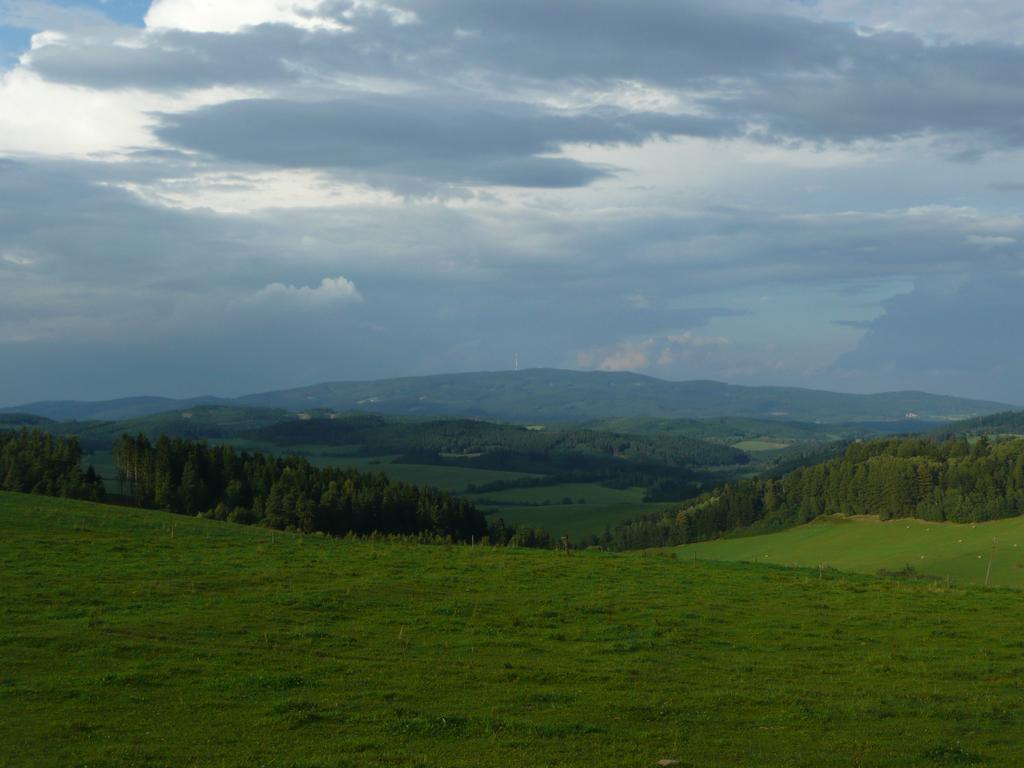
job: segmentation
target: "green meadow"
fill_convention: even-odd
[[[740,561],[815,568],[825,565],[844,571],[874,574],[880,570],[899,571],[909,565],[918,573],[963,584],[984,584],[987,576],[991,586],[1024,587],[1024,518],[1019,517],[977,524],[936,523],[910,519],[898,519],[882,522],[875,518],[831,516],[820,518],[809,524],[774,534],[723,539],[687,545],[676,549],[683,560],[693,558],[722,561]]]
[[[625,520],[665,508],[665,504],[625,503],[564,505],[558,504],[536,506],[480,507],[488,516],[499,516],[510,524],[544,529],[557,540],[566,535],[571,542],[579,542],[593,535],[599,536],[607,529],[613,529]]]
[[[144,511],[0,493],[0,766],[264,766],[268,768],[656,766],[661,760],[687,767],[1018,765],[1024,730],[1024,643],[1020,636],[1020,593],[737,563],[687,562],[669,552],[614,555],[326,539]]]
[[[762,439],[748,439],[733,444],[734,447],[744,451],[751,452],[782,451],[792,446],[791,443],[776,440]]]

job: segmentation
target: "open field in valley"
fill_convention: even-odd
[[[1024,587],[1024,518],[1018,517],[977,524],[936,523],[912,519],[897,519],[884,522],[868,517],[847,518],[832,516],[820,518],[809,524],[774,534],[723,539],[687,545],[677,549],[680,559],[697,558],[724,561],[741,561],[817,568],[822,563],[843,571],[874,574],[881,569],[899,571],[909,565],[920,573],[965,584],[984,584],[991,558],[990,586]]]

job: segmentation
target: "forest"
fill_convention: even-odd
[[[153,443],[145,435],[123,436],[113,446],[118,488],[109,490],[117,499],[131,506],[307,533],[320,532],[336,536],[377,534],[414,537],[429,541],[488,541],[498,544],[544,547],[552,545],[551,536],[538,528],[507,526],[501,518],[488,522],[483,513],[470,502],[434,488],[393,481],[382,474],[362,472],[347,468],[317,468],[301,457],[279,458],[257,452],[251,453],[179,438],[160,437]],[[94,501],[107,500],[109,493],[93,468],[81,469],[83,454],[78,438],[54,436],[36,429],[0,432],[0,490]]]
[[[37,430],[21,430],[17,431],[0,431],[0,490],[96,501],[104,501],[106,494],[102,481],[91,466],[83,472],[81,465],[83,455],[79,441],[73,437],[56,437]]]
[[[359,445],[366,455],[413,455],[419,464],[425,461],[455,461],[472,467],[553,473],[562,470],[587,470],[600,472],[626,464],[662,470],[669,467],[734,465],[747,463],[750,459],[744,452],[728,446],[681,435],[625,435],[581,428],[538,429],[466,419],[411,420],[370,414],[349,414],[335,417],[283,422],[257,429],[251,434],[253,438],[284,446],[307,444],[334,445]]]
[[[339,535],[382,533],[402,535],[427,534],[459,541],[484,538],[489,533],[485,516],[470,503],[435,489],[391,481],[382,474],[365,473],[346,468],[317,468],[301,457],[278,458],[261,453],[237,452],[229,446],[210,446],[200,442],[162,437],[152,444],[146,436],[125,436],[114,444],[114,457],[121,494],[137,506],[283,529]]]
[[[730,483],[687,502],[674,511],[645,516],[617,527],[592,542],[618,549],[673,545],[706,540],[735,532],[764,533],[808,522],[823,514],[856,515],[878,515],[882,520],[905,517],[964,523],[979,522],[1021,515],[1024,510],[1024,438],[992,442],[984,435],[972,444],[962,437],[943,440],[920,438],[894,438],[850,444],[842,457],[811,466],[802,467],[780,477],[764,476]]]

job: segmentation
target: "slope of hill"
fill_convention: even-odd
[[[976,523],[1024,515],[1024,438],[992,442],[982,438],[972,445],[964,438],[941,441],[922,438],[893,438],[848,444],[843,456],[798,468],[782,476],[768,475],[731,482],[684,503],[680,508],[618,526],[608,544],[619,549],[688,543],[708,540],[735,533],[769,533],[799,525],[824,515],[877,515],[883,518],[916,518],[941,522]]]
[[[806,422],[744,417],[723,416],[697,419],[642,416],[603,418],[587,422],[582,425],[592,429],[635,434],[674,434],[734,444],[745,441],[760,440],[790,444],[809,442],[819,443],[894,434],[914,434],[940,428],[937,422],[914,419],[825,423]]]
[[[0,413],[21,413],[42,416],[55,421],[108,421],[133,419],[178,409],[187,408],[198,405],[230,404],[229,400],[207,397],[201,397],[186,399],[142,396],[101,401],[42,401],[11,408],[0,409]]]
[[[686,563],[669,556],[566,554],[472,547],[436,547],[304,537],[186,517],[0,493],[0,569],[5,574],[0,606],[4,661],[0,689],[0,763],[11,765],[171,766],[176,765],[504,768],[511,766],[676,766],[782,767],[1016,765],[1020,752],[1019,593],[885,581],[736,564]]]
[[[998,436],[1024,436],[1024,411],[1017,410],[1004,412],[965,420],[936,427],[932,433],[939,437],[960,436],[966,436],[970,437],[983,435]]]
[[[790,566],[817,567],[824,564],[842,571],[874,574],[880,571],[898,572],[909,567],[919,574],[963,584],[984,584],[987,577],[991,586],[1024,587],[1024,517],[974,524],[941,523],[911,519],[881,521],[877,518],[827,516],[808,524],[778,533],[725,539],[682,546],[677,551],[680,559],[689,561],[692,557],[720,561],[737,561]]]
[[[197,398],[176,401],[159,398],[137,398],[96,403],[54,402],[35,403],[8,409],[57,419],[102,420],[120,419],[206,404],[228,404],[286,409],[294,413],[323,407],[342,412],[355,410],[408,415],[447,415],[498,419],[522,423],[575,422],[613,417],[640,416],[691,418],[726,416],[781,419],[810,422],[901,421],[911,413],[921,420],[948,420],[988,414],[1009,408],[1003,404],[915,392],[855,395],[786,387],[742,387],[710,381],[670,382],[638,374],[534,369],[519,371],[454,374],[356,382],[334,382],[231,399]]]
[[[902,420],[909,412],[924,420],[958,418],[994,412],[1003,408],[998,404],[913,392],[855,395],[782,387],[741,387],[709,381],[671,382],[636,374],[533,369],[524,371],[444,375],[368,382],[326,384],[241,398],[242,403],[299,410],[310,407],[329,407],[339,410],[359,409],[395,413],[432,414],[440,413],[495,417],[520,422],[578,421],[615,416],[711,417],[720,415],[783,418],[802,421]]]
[[[287,421],[296,421],[295,416],[280,409],[255,408],[235,406],[200,405],[183,409],[117,420],[105,420],[50,422],[37,425],[42,429],[57,434],[79,436],[85,446],[108,446],[123,434],[143,434],[154,440],[160,436],[200,439],[218,439],[234,437],[265,427]]]

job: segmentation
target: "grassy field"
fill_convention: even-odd
[[[516,488],[482,494],[470,494],[466,497],[472,500],[489,516],[499,516],[511,524],[543,528],[556,537],[567,536],[572,542],[578,542],[592,535],[598,535],[624,521],[645,513],[652,513],[664,508],[665,504],[643,504],[644,488],[614,489],[595,483],[575,483],[547,486]],[[562,502],[567,498],[573,501],[568,504]]]
[[[82,503],[0,493],[0,766],[239,766],[275,768],[395,767],[401,768],[632,767],[676,759],[681,767],[1018,765],[1024,729],[1020,592],[943,587],[741,564],[686,563],[666,554],[555,553],[341,541]]]
[[[607,528],[614,529],[617,524],[642,514],[652,513],[664,508],[665,504],[622,503],[602,504],[549,505],[528,507],[517,506],[501,507],[480,507],[489,516],[500,516],[510,524],[544,528],[556,538],[568,536],[571,542],[579,542],[592,535],[601,535]]]
[[[732,446],[747,452],[781,451],[790,447],[791,443],[776,440],[762,439],[748,439],[736,443]]]
[[[476,501],[483,499],[492,500],[500,504],[541,504],[545,505],[562,504],[564,499],[569,499],[572,503],[598,505],[631,503],[636,504],[641,503],[644,493],[644,488],[613,489],[594,483],[568,483],[546,486],[517,488],[480,494],[467,494],[467,498]]]
[[[705,542],[678,548],[679,557],[685,560],[695,556],[704,559],[815,567],[825,564],[844,571],[874,574],[881,569],[895,571],[910,565],[920,573],[965,584],[984,584],[991,557],[990,586],[1024,587],[1024,517],[979,524],[937,523],[906,519],[881,522],[876,518],[827,517],[777,534]]]

